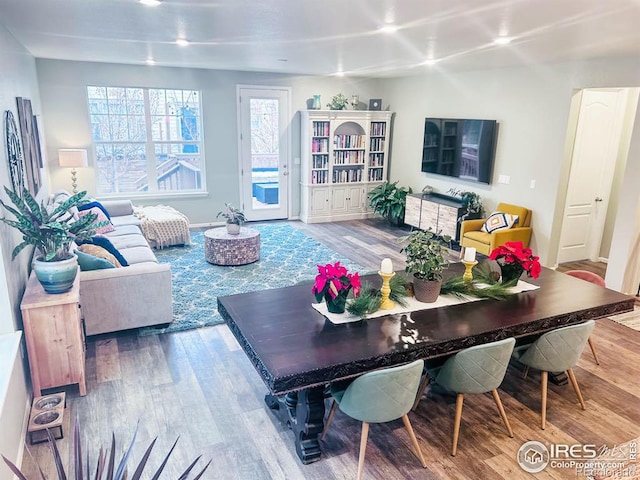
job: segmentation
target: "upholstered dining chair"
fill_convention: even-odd
[[[602,287],[607,287],[604,279],[598,275],[592,272],[584,270],[570,270],[563,273],[584,280]],[[591,337],[588,338],[588,343],[596,364],[600,365],[599,359],[596,350],[594,343]]]
[[[572,368],[576,365],[595,325],[594,320],[590,320],[585,323],[564,327],[545,333],[531,344],[516,348],[513,353],[513,357],[526,366],[537,369],[541,371],[541,428],[545,430],[546,422],[547,388],[548,372],[555,372],[566,371],[583,410],[587,409],[585,404]]]
[[[509,338],[504,340],[473,346],[461,351],[446,360],[442,366],[434,368],[427,367],[427,374],[421,386],[419,395],[414,405],[415,409],[427,385],[431,382],[437,384],[450,391],[457,393],[452,450],[452,455],[456,456],[464,398],[464,394],[491,393],[510,437],[514,436],[497,390],[504,378],[515,344],[515,338]]]
[[[371,423],[384,423],[401,418],[410,436],[416,455],[425,469],[427,467],[407,414],[411,410],[420,381],[424,363],[421,359],[412,363],[371,372],[365,374],[357,378],[345,388],[341,387],[339,383],[331,386],[331,392],[333,402],[321,437],[323,440],[332,421],[337,408],[352,418],[362,421],[362,428],[357,479],[362,478],[369,425]]]

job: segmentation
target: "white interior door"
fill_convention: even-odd
[[[602,238],[623,123],[627,93],[626,89],[587,89],[582,92],[582,100],[579,114],[560,242],[558,263],[584,260],[597,261]]]
[[[289,106],[290,90],[286,88],[237,86],[238,104],[241,195],[244,211],[248,220],[261,220],[282,219],[288,217],[289,186],[289,171],[290,167],[289,156]]]

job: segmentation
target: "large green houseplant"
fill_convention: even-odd
[[[406,203],[406,195],[413,192],[410,187],[397,187],[397,181],[392,183],[385,182],[377,186],[369,192],[368,196],[369,204],[375,213],[387,219],[392,224],[398,226],[404,224],[404,219]]]
[[[399,240],[407,244],[400,250],[406,254],[406,272],[413,273],[414,293],[417,300],[429,303],[434,302],[439,295],[443,277],[443,272],[449,264],[445,257],[447,253],[446,246],[451,240],[449,236],[441,236],[430,230],[424,231],[415,229],[411,234]]]
[[[96,230],[109,222],[96,222],[98,216],[92,212],[75,219],[71,211],[85,202],[86,191],[75,194],[59,204],[47,207],[44,202],[38,203],[26,188],[21,196],[6,187],[5,191],[12,203],[13,207],[0,200],[0,204],[16,218],[12,219],[2,218],[2,222],[22,232],[23,240],[12,252],[12,260],[27,246],[34,246],[38,252],[34,261],[34,270],[45,291],[52,293],[61,293],[70,289],[77,273],[77,258],[70,250],[71,244],[76,240],[87,240],[96,234]]]

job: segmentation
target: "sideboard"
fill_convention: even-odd
[[[407,195],[406,200],[405,215],[404,222],[409,225],[424,230],[431,228],[432,231],[439,232],[443,235],[449,235],[454,242],[459,242],[460,226],[458,219],[466,213],[466,208],[460,199],[453,197],[435,193],[426,195],[416,194],[411,194]],[[469,214],[466,219],[478,218],[478,214]]]

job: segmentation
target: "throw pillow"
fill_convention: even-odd
[[[100,208],[95,206],[85,210],[80,210],[77,214],[81,217],[90,213],[97,215],[96,222],[108,221],[108,224],[102,227],[97,228],[95,232],[102,234],[111,232],[115,230],[114,226],[111,224],[110,220]]]
[[[83,244],[78,247],[79,251],[96,257],[104,259],[108,261],[115,267],[120,267],[122,266],[115,256],[110,253],[105,249],[97,245],[87,244]]]
[[[493,212],[487,219],[481,228],[481,231],[488,233],[491,233],[498,230],[507,229],[511,228],[514,224],[518,222],[518,216],[505,213],[501,212]]]
[[[128,263],[121,253],[118,250],[111,242],[108,238],[101,236],[97,235],[88,240],[84,241],[80,241],[77,243],[84,244],[90,244],[97,245],[102,247],[114,256],[123,267],[128,266]]]
[[[81,211],[88,210],[94,207],[98,208],[104,213],[106,217],[110,220],[111,218],[106,208],[99,202],[95,200],[92,200],[82,205],[78,206],[78,210]]]
[[[82,252],[81,250],[75,250],[74,252],[77,256],[77,260],[81,271],[87,271],[103,269],[115,268],[115,265],[103,258],[102,258]]]

